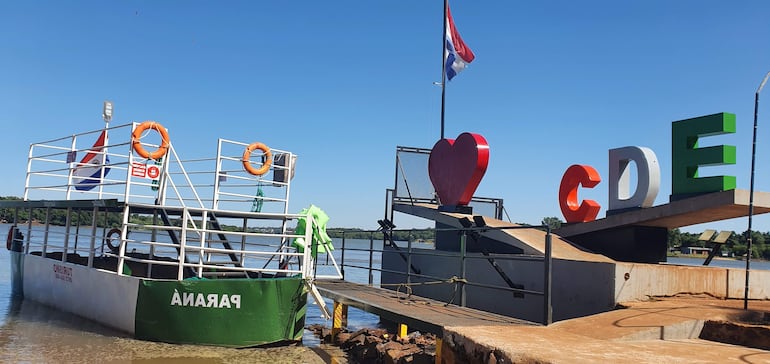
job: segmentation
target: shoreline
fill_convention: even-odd
[[[667,258],[677,258],[698,259],[706,259],[708,255],[696,254],[680,254],[667,254]],[[744,257],[730,257],[716,256],[712,259],[716,260],[731,261],[745,261]],[[754,262],[770,262],[770,260],[765,259],[761,258],[752,258],[751,261]]]

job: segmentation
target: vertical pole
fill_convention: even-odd
[[[346,240],[345,233],[343,230],[342,236],[342,240],[341,259],[340,266],[342,278],[343,281],[345,278],[345,260]]]
[[[92,210],[91,229],[89,243],[88,268],[93,267],[95,255],[96,239],[98,219],[98,207],[94,206]],[[124,257],[125,247],[122,240],[123,238],[121,235],[121,246],[119,256],[117,271],[117,275],[122,275],[122,273],[124,262],[123,255]]]
[[[370,233],[369,257],[368,272],[368,283],[370,286],[373,285],[373,273],[372,269],[373,263],[373,233]]]
[[[335,301],[333,307],[333,313],[332,338],[332,342],[336,342],[337,336],[347,324],[348,312],[348,306],[339,302]]]
[[[408,285],[411,284],[411,276],[412,268],[411,270],[412,264],[412,245],[411,236],[408,240],[407,262],[407,279],[406,281]]]
[[[67,262],[67,256],[69,248],[69,241],[71,224],[71,220],[72,208],[68,207],[66,211],[65,224],[65,232],[64,239],[63,243],[64,243],[62,258],[62,262]],[[72,252],[77,253],[77,251],[75,250]]]
[[[444,139],[444,125],[445,103],[445,94],[446,72],[446,43],[447,15],[448,0],[444,0],[443,17],[442,40],[442,68],[441,86],[442,90],[441,97],[440,129],[440,139]]]
[[[436,338],[435,349],[435,359],[434,363],[437,364],[442,364],[442,353],[443,339],[439,337]]]
[[[553,322],[552,313],[552,303],[551,299],[552,283],[552,269],[551,265],[552,261],[552,237],[550,227],[546,225],[545,249],[544,270],[545,270],[544,275],[545,280],[544,283],[544,325],[549,325]]]
[[[44,258],[46,257],[48,245],[48,241],[50,225],[50,217],[51,207],[46,207],[45,218],[45,228],[44,235],[43,239],[42,252],[41,256]],[[31,220],[31,215],[30,218]]]
[[[461,263],[461,270],[460,272],[462,281],[460,283],[460,291],[461,295],[460,300],[460,306],[465,308],[466,304],[466,287],[465,283],[466,275],[466,247],[467,233],[465,229],[464,229],[462,234],[460,243]]]
[[[759,94],[766,83],[770,75],[769,71],[765,76],[758,88],[755,94],[754,113],[753,135],[752,154],[751,168],[750,185],[749,208],[747,236],[747,249],[746,258],[745,279],[744,302],[744,310],[748,309],[749,287],[750,263],[752,252],[752,222],[753,210],[754,188],[755,157],[756,153],[756,143],[758,119],[758,114]]]

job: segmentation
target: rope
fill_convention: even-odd
[[[450,278],[445,280],[421,282],[407,283],[380,284],[381,287],[386,286],[396,286],[396,297],[399,302],[402,302],[407,300],[411,297],[412,293],[412,286],[430,285],[439,284],[444,284],[451,283],[455,284],[454,289],[452,296],[449,301],[445,303],[445,306],[451,304],[454,299],[455,295],[457,291],[457,283],[461,283],[466,284],[468,283],[467,279],[454,276]],[[403,287],[405,295],[403,297],[401,291]]]
[[[410,286],[427,285],[447,283],[462,283],[467,284],[468,282],[466,278],[461,278],[454,276],[448,279],[436,281],[417,282],[411,283],[400,283],[384,284],[380,284],[381,287],[388,286]]]
[[[252,212],[261,212],[264,201],[262,197],[264,197],[264,193],[262,189],[262,186],[261,181],[258,185],[258,187],[252,206]]]

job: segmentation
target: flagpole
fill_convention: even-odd
[[[440,128],[440,139],[444,139],[444,126],[445,104],[445,95],[446,73],[446,44],[447,14],[448,0],[444,0],[443,17],[442,40],[442,55],[441,57],[442,61],[441,86],[442,90],[441,97]]]

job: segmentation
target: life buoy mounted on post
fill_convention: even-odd
[[[266,174],[269,170],[271,166],[272,162],[272,154],[269,147],[262,143],[256,142],[247,146],[243,154],[242,159],[243,166],[246,171],[251,174],[256,176],[260,176]],[[261,150],[264,154],[264,158],[265,160],[262,165],[258,170],[251,165],[250,161],[251,153],[256,149]]]
[[[132,133],[132,148],[137,154],[143,158],[156,160],[162,157],[167,153],[170,141],[167,131],[161,124],[153,121],[145,121],[137,126]],[[161,144],[158,149],[152,152],[148,152],[141,144],[140,140],[143,132],[144,132],[150,129],[156,130],[161,135]]]

